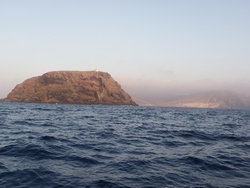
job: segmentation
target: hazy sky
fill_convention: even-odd
[[[11,0],[0,0],[0,98],[5,97],[15,85],[30,77],[37,76],[49,71],[58,70],[93,70],[97,68],[101,71],[109,72],[129,93],[137,97],[146,98],[150,96],[167,95],[172,92],[187,92],[192,88],[213,88],[230,87],[234,89],[241,89],[247,91],[250,87],[250,0],[244,0],[120,0]]]

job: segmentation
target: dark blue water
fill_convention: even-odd
[[[0,187],[16,187],[20,188],[33,187],[139,187],[250,187],[250,111],[244,110],[160,108],[154,107],[101,106],[24,104],[18,103],[0,103]]]

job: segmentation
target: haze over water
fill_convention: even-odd
[[[130,0],[122,1],[108,0],[80,1],[76,0],[70,1],[49,0],[25,1],[11,0],[13,1],[0,1],[0,21],[1,25],[0,36],[0,66],[0,98],[4,97],[19,83],[30,77],[37,76],[49,71],[66,70],[93,70],[97,68],[102,71],[109,72],[123,87],[129,93],[134,97],[155,101],[158,100],[162,101],[177,95],[181,95],[201,91],[224,89],[234,90],[249,96],[250,68],[249,58],[250,45],[250,31],[249,16],[250,2],[246,0],[213,0],[209,1],[189,0],[170,1]]]

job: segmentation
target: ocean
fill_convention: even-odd
[[[153,107],[123,106],[101,106],[46,104],[4,103],[0,103],[0,188],[6,188],[13,187],[17,188],[42,187],[54,188],[65,187],[69,188],[84,187],[128,187],[158,188],[167,187],[216,187],[220,188],[237,187],[250,187],[250,110],[209,109],[173,108]]]

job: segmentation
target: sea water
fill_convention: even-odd
[[[122,106],[100,106],[45,104],[0,103],[0,187],[15,187],[19,188],[36,187],[143,187],[250,187],[250,110],[206,109],[176,108],[146,107]]]

